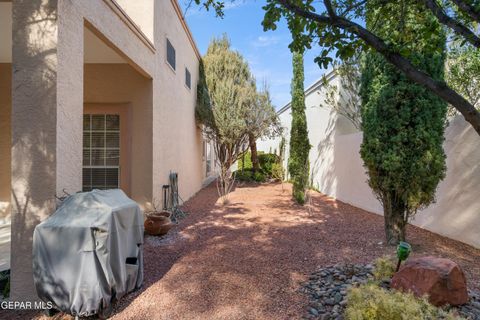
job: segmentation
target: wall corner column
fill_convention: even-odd
[[[32,257],[32,239],[35,226],[55,211],[55,195],[65,187],[71,193],[81,185],[81,165],[82,117],[77,117],[83,113],[83,77],[79,70],[79,63],[83,64],[83,39],[78,43],[78,36],[69,41],[63,25],[65,20],[71,18],[69,13],[62,6],[72,5],[65,1],[49,0],[40,0],[26,1],[14,0],[12,6],[13,27],[12,36],[12,162],[11,175],[12,209],[11,268],[11,299],[24,301],[37,299],[33,282]],[[68,25],[75,26],[77,32],[83,33],[83,22],[72,19]],[[66,66],[71,66],[72,74],[67,74]],[[80,53],[72,57],[69,53],[76,50]],[[72,173],[66,174],[66,168],[74,168]],[[66,148],[67,142],[71,147]]]

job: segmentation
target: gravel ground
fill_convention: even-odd
[[[369,263],[378,256],[394,252],[393,248],[384,245],[383,218],[312,191],[311,204],[303,207],[292,203],[289,185],[271,184],[238,186],[230,196],[228,205],[222,206],[218,200],[215,184],[205,188],[184,205],[184,210],[191,213],[163,239],[147,238],[145,246],[145,282],[142,289],[125,297],[115,309],[114,319],[292,319],[301,318],[308,306],[308,299],[298,289],[312,272],[322,267],[339,263]],[[409,225],[408,238],[413,247],[413,256],[427,254],[451,258],[463,268],[467,275],[469,286],[474,289],[480,289],[480,250]],[[0,313],[0,319],[21,319],[32,318],[31,314],[5,314]]]
[[[360,264],[336,264],[338,265],[324,267],[311,274],[308,280],[302,284],[300,291],[306,294],[309,298],[310,304],[304,317],[306,319],[318,319],[325,320],[329,319],[336,320],[344,320],[343,314],[347,304],[347,295],[349,288],[363,284],[373,279],[373,264],[366,265]]]

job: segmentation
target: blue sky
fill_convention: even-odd
[[[252,71],[256,78],[259,85],[266,79],[269,84],[272,100],[277,109],[283,106],[290,101],[290,85],[292,74],[291,51],[287,48],[292,38],[284,20],[275,31],[264,32],[261,23],[264,12],[262,7],[266,1],[260,0],[237,0],[233,3],[226,0],[226,7],[224,19],[215,17],[214,11],[207,12],[202,8],[192,5],[186,13],[186,19],[202,56],[206,51],[211,38],[221,36],[224,32],[229,36],[233,49],[238,50],[248,62]],[[305,54],[305,86],[307,87],[323,75],[326,71],[313,62],[316,52],[314,48]],[[190,0],[178,0],[183,8]]]

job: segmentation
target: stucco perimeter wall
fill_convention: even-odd
[[[10,222],[10,197],[11,175],[11,79],[12,73],[11,64],[0,63],[0,225]]]
[[[375,197],[367,183],[367,176],[359,153],[362,136],[345,118],[326,108],[318,108],[324,98],[325,89],[321,87],[306,94],[307,119],[311,148],[310,159],[312,184],[322,192],[342,201],[377,214],[382,214],[382,207]],[[444,147],[447,157],[447,172],[446,177],[439,185],[436,195],[436,203],[419,212],[412,221],[413,224],[444,236],[461,241],[476,247],[480,247],[480,187],[480,138],[476,133],[461,116],[456,116],[446,129]],[[291,119],[291,113],[290,108],[279,114],[287,140],[286,158],[288,159],[289,150],[288,141]],[[266,151],[278,149],[280,138],[264,141],[258,141],[259,150]]]
[[[446,132],[444,147],[447,157],[447,174],[445,179],[441,182],[437,191],[437,202],[417,215],[413,224],[480,248],[480,148],[480,137],[464,119],[460,114],[450,124]]]
[[[152,195],[152,80],[142,76],[128,64],[85,64],[84,79],[84,103],[89,104],[129,104],[130,120],[129,133],[131,146],[130,163],[130,185],[131,197],[142,205],[151,201]]]
[[[202,144],[200,132],[195,123],[194,113],[196,97],[196,86],[198,79],[198,67],[199,61],[171,1],[155,1],[155,43],[157,52],[156,65],[156,77],[153,84],[153,198],[162,199],[161,189],[163,184],[168,184],[168,178],[170,171],[179,172],[179,194],[185,200],[189,198],[201,188],[204,177],[204,171],[202,161]],[[176,54],[176,69],[174,72],[166,61],[166,41],[167,37],[175,48]],[[191,90],[185,86],[185,66],[189,69],[191,76]]]
[[[447,155],[447,173],[445,179],[439,184],[436,194],[436,202],[425,209],[418,212],[412,221],[413,224],[439,234],[458,240],[476,247],[480,247],[480,203],[477,199],[480,199],[480,163],[480,138],[462,116],[458,116],[450,122],[445,135],[444,149]],[[320,190],[342,201],[378,214],[382,214],[382,207],[373,195],[367,183],[367,177],[359,153],[362,136],[361,132],[347,135],[338,135],[332,142],[332,150],[319,157],[333,164],[328,168],[322,168],[315,180]]]

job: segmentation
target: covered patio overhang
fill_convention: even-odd
[[[99,32],[87,23],[84,30],[85,51],[84,60],[84,109],[82,183],[82,190],[111,188],[116,187],[120,188],[129,196],[142,205],[152,200],[152,118],[153,113],[152,80],[139,71],[133,66],[110,44],[104,40]],[[101,130],[105,130],[105,140],[101,135]],[[103,129],[102,119],[105,119],[105,129]]]

